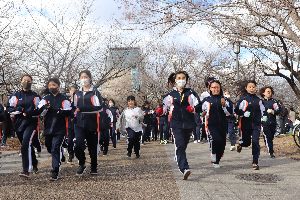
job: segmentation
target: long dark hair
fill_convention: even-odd
[[[265,86],[261,88],[259,92],[261,97],[265,98],[264,97],[264,93],[266,89],[270,89],[272,94],[273,95],[274,95],[274,91],[273,87],[269,86]]]
[[[239,93],[242,95],[246,95],[247,93],[247,92],[246,88],[249,83],[253,83],[256,87],[257,86],[257,82],[254,80],[243,80],[245,81],[241,81],[239,85],[240,85],[239,88]]]
[[[216,83],[220,85],[220,94],[219,95],[223,96],[223,91],[221,82],[219,80],[213,79],[214,80],[210,81],[207,87],[209,88],[210,95],[212,95],[212,93],[210,89],[212,83]]]
[[[209,88],[211,83],[213,82],[211,81],[218,80],[214,77],[206,77],[204,82],[207,89],[208,88]]]

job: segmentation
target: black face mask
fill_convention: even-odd
[[[53,94],[57,94],[59,92],[58,88],[49,88],[49,92],[51,92]]]
[[[28,90],[30,90],[32,85],[32,83],[30,82],[22,82],[21,84],[23,89]]]

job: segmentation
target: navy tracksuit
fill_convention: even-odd
[[[23,170],[25,172],[30,172],[33,167],[37,167],[38,162],[35,155],[34,149],[32,144],[35,134],[37,134],[38,116],[39,115],[38,106],[40,99],[39,95],[31,90],[27,91],[22,90],[17,92],[11,96],[8,103],[7,110],[10,113],[18,111],[21,113],[16,115],[15,116],[15,129],[19,140],[22,145],[21,149]]]
[[[68,122],[68,118],[71,114],[72,110],[71,104],[69,100],[64,94],[59,93],[55,96],[51,92],[43,97],[39,104],[40,112],[47,112],[43,115],[44,119],[44,127],[45,145],[48,151],[52,156],[52,167],[53,171],[58,173],[61,163],[61,149],[64,139],[65,135],[67,134]]]
[[[151,125],[152,139],[155,141],[157,141],[158,133],[158,119],[156,114],[154,112],[151,116]]]
[[[75,126],[74,131],[75,129],[75,136],[76,140],[75,145],[75,155],[78,159],[81,166],[85,165],[85,159],[86,161],[85,152],[86,145],[85,140],[86,140],[91,160],[91,169],[97,169],[97,158],[98,148],[97,150],[100,135],[99,124],[99,113],[94,113],[101,110],[103,101],[101,96],[98,90],[91,88],[90,91],[84,92],[81,90],[76,92],[74,96],[74,107],[79,109],[80,111],[75,114],[75,118],[74,122]]]
[[[227,105],[227,109],[230,114],[231,115],[227,116],[228,126],[227,132],[228,134],[231,145],[231,146],[235,146],[236,142],[236,136],[235,129],[236,119],[234,115],[234,107],[233,103],[229,98],[225,98]]]
[[[203,101],[202,109],[206,112],[205,119],[205,129],[208,136],[210,146],[212,162],[216,164],[219,164],[221,157],[223,156],[226,144],[226,140],[227,128],[228,124],[226,115],[227,115],[231,114],[228,112],[229,107],[223,107],[221,103],[221,99],[224,98],[220,95],[212,95],[210,96],[205,98]],[[228,102],[226,102],[226,106],[230,106]]]
[[[159,117],[159,126],[160,138],[161,142],[163,140],[168,140],[169,138],[169,126],[168,117],[167,115],[163,115]]]
[[[265,109],[263,105],[262,100],[254,94],[251,94],[247,93],[240,98],[235,108],[235,113],[239,115],[240,116],[239,125],[240,133],[240,137],[239,144],[243,147],[247,147],[251,145],[251,136],[252,138],[252,146],[253,164],[258,164],[258,161],[260,153],[260,149],[259,140],[261,129],[261,119],[262,117],[265,113]],[[251,112],[249,117],[245,117],[244,114],[247,111]]]
[[[111,140],[113,144],[113,147],[116,148],[117,139],[116,126],[117,121],[119,116],[120,115],[119,110],[118,108],[113,106],[114,107],[109,107],[109,109],[111,112],[113,116],[113,123],[111,128],[110,129],[110,134]]]
[[[194,136],[194,140],[196,141],[200,140],[201,131],[202,121],[199,113],[195,113],[195,120],[196,126],[193,131]]]
[[[142,143],[144,143],[146,141],[150,142],[151,130],[151,116],[150,112],[149,114],[150,110],[149,108],[144,108],[143,110],[145,114],[144,117],[143,123],[147,125],[147,126],[143,128]]]
[[[272,99],[263,99],[263,104],[265,108],[266,112],[269,109],[271,109],[275,112],[273,113],[267,113],[267,121],[262,123],[263,130],[265,143],[268,149],[268,151],[270,154],[274,154],[273,143],[274,136],[276,132],[276,127],[277,123],[276,119],[276,115],[280,114],[281,110],[279,103],[275,99],[271,98]]]
[[[186,149],[192,132],[196,125],[194,118],[194,113],[187,110],[189,106],[194,108],[198,113],[201,109],[199,102],[200,102],[199,98],[195,91],[189,88],[185,88],[181,94],[175,87],[169,94],[167,94],[163,101],[164,113],[166,113],[168,109],[170,109],[171,115],[170,126],[172,129],[174,135],[176,150],[176,154],[178,166],[181,172],[184,173],[184,170],[189,169],[188,162],[186,156]]]
[[[109,115],[111,112],[107,106],[105,105],[103,105],[103,109],[100,113],[100,138],[99,143],[103,152],[103,155],[106,155],[108,151],[109,142],[110,136],[111,125],[112,121],[110,117],[108,117],[113,115],[111,114]]]

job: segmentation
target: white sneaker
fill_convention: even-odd
[[[236,149],[236,147],[235,146],[231,146],[230,149],[230,151],[235,151]]]
[[[194,142],[194,143],[198,143],[196,139]]]
[[[211,154],[211,162],[216,162],[216,154]]]
[[[197,139],[197,143],[200,143],[202,141],[198,140]]]
[[[213,163],[213,167],[216,168],[220,168],[220,165],[218,164]]]
[[[183,175],[183,180],[187,180],[191,173],[191,171],[189,169],[185,169]]]

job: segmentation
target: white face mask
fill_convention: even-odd
[[[90,83],[90,79],[81,79],[80,82],[81,86],[88,86]]]
[[[186,80],[176,80],[176,83],[177,87],[182,88],[184,88],[186,84]]]
[[[115,105],[113,103],[109,103],[109,107],[113,107]]]

